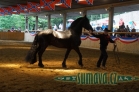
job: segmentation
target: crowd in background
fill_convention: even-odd
[[[129,33],[120,33],[122,34],[118,33],[115,33],[114,36],[121,37],[130,37],[135,38],[139,37],[139,34],[134,33],[130,33],[132,32],[137,32],[134,26],[130,27],[127,25],[125,26],[123,19],[121,18],[119,22],[119,27],[115,28],[112,28],[114,29],[110,31],[115,32],[129,32]],[[93,29],[97,32],[101,32],[106,28],[108,28],[108,24],[102,23],[104,24],[100,25],[98,23],[97,27],[96,27]]]
[[[119,34],[119,33],[114,35],[114,36],[123,37],[130,37],[135,38],[139,37],[139,34],[134,33],[136,34],[132,33],[130,33],[130,32],[136,32],[136,29],[134,27],[130,28],[129,27],[127,24],[126,27],[122,19],[120,19],[119,24],[119,28],[114,30],[114,32],[129,32],[129,33],[124,33]]]
[[[118,28],[114,28],[114,29],[110,31],[117,32],[129,32],[127,33],[114,33],[114,36],[119,37],[130,37],[135,38],[139,37],[139,34],[133,33],[129,33],[132,32],[136,32],[136,30],[134,26],[133,27],[129,27],[127,24],[125,27],[125,24],[122,18],[121,18],[119,22],[119,27]],[[96,32],[100,32],[104,30],[106,28],[108,28],[108,24],[104,23],[101,24],[103,25],[98,25],[97,27],[93,28]],[[52,29],[56,31],[62,31],[63,27],[63,24],[60,24],[57,28],[56,23],[54,26],[49,29]],[[20,27],[16,29],[13,27],[9,30],[7,31],[10,32],[21,32],[21,27]],[[68,23],[66,25],[66,29],[68,29],[68,28],[71,24],[73,21],[68,21]]]
[[[21,27],[20,27],[16,29],[13,27],[9,30],[7,31],[10,32],[21,32]]]

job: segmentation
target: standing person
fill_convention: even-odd
[[[59,29],[62,29],[62,24],[60,22],[59,26]]]
[[[97,35],[93,33],[91,33],[92,35],[100,39],[100,48],[101,54],[98,61],[97,62],[97,68],[101,68],[100,67],[102,63],[102,69],[106,69],[105,65],[106,67],[106,63],[108,56],[107,51],[106,53],[107,46],[109,42],[114,43],[115,43],[110,37],[108,34],[109,30],[106,28],[105,27],[104,32],[105,33]]]
[[[121,18],[119,22],[119,29],[124,29],[125,27],[123,19]]]
[[[102,29],[103,31],[106,27],[106,24],[104,22],[102,25]]]
[[[55,23],[54,30],[57,31],[57,27]]]
[[[18,31],[21,32],[21,27],[20,28],[19,26]]]
[[[127,32],[130,32],[130,29],[128,25],[126,25],[126,28]]]

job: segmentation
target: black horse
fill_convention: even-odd
[[[77,53],[79,55],[79,59],[78,64],[81,66],[83,66],[82,59],[82,54],[80,52],[79,47],[81,43],[81,41],[80,37],[82,33],[82,28],[86,28],[85,29],[93,31],[93,30],[87,17],[85,16],[83,17],[81,17],[72,22],[72,23],[68,30],[67,31],[63,31],[57,32],[59,31],[54,31],[50,29],[43,31],[42,31],[37,34],[36,35],[32,44],[31,48],[28,53],[26,57],[26,61],[30,62],[30,64],[32,64],[36,62],[37,62],[36,54],[38,53],[39,61],[38,66],[40,67],[44,67],[43,63],[42,62],[42,55],[45,50],[46,49],[48,45],[52,45],[60,48],[67,48],[67,49],[64,59],[62,63],[62,67],[66,68],[66,59],[67,59],[69,54],[72,49],[74,49]]]

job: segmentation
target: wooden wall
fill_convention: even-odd
[[[24,33],[18,32],[0,32],[0,40],[20,40],[18,41],[23,40],[24,40]]]

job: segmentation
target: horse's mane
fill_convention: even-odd
[[[82,17],[79,18],[72,22],[69,28],[67,29],[72,29],[76,27],[79,22],[80,24],[80,21],[84,18]]]

